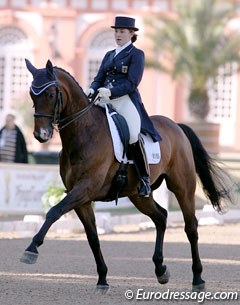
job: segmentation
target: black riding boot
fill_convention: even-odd
[[[145,150],[142,142],[140,140],[135,143],[129,145],[130,152],[134,162],[138,175],[140,179],[140,185],[138,189],[138,193],[140,197],[148,197],[151,192],[150,182],[149,173],[149,167],[147,162]]]

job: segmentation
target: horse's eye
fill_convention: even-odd
[[[54,98],[55,94],[54,93],[50,93],[49,96],[50,99]]]

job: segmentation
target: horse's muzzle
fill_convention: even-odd
[[[36,139],[41,143],[44,143],[50,140],[52,136],[53,132],[53,130],[46,129],[41,127],[39,131],[34,131],[33,134]]]

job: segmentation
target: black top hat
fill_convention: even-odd
[[[138,31],[139,29],[135,27],[135,20],[134,18],[119,16],[115,18],[115,25],[110,27],[113,28],[122,28],[131,29],[135,31]]]

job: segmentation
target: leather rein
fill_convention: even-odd
[[[54,85],[56,86],[56,91],[57,93],[55,105],[53,114],[38,113],[34,113],[34,117],[37,118],[41,118],[43,117],[48,118],[52,121],[52,125],[57,125],[57,130],[60,131],[72,123],[77,120],[89,111],[95,103],[97,99],[98,93],[97,91],[91,98],[90,102],[85,108],[62,119],[60,118],[62,109],[63,109],[63,98],[61,89],[57,81],[52,81],[54,82],[43,84],[45,85],[41,86],[42,90],[39,92],[41,93],[45,91],[49,86]],[[34,91],[34,87],[33,84],[30,88],[30,89],[34,95],[39,95]]]

